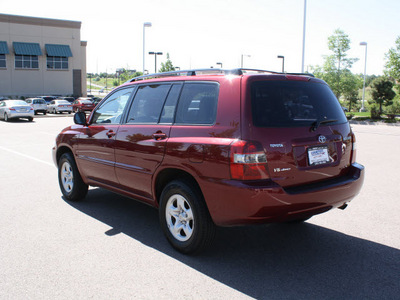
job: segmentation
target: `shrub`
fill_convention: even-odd
[[[370,110],[371,115],[371,119],[380,119],[380,110],[379,106],[375,104],[376,105],[371,105]]]

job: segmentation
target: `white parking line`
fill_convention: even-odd
[[[8,151],[9,152],[14,154],[19,155],[26,158],[42,163],[53,167],[55,165],[53,164],[36,158],[19,152],[13,150],[0,146],[0,150]]]

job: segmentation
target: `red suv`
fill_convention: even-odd
[[[75,201],[84,199],[89,185],[102,187],[138,200],[158,208],[161,226],[171,246],[184,253],[200,251],[209,245],[213,239],[216,225],[225,226],[259,223],[301,221],[334,208],[344,209],[349,201],[359,193],[364,179],[364,167],[356,162],[356,144],[355,137],[337,99],[325,82],[310,75],[239,69],[226,71],[212,69],[161,73],[136,78],[114,90],[100,102],[87,119],[83,111],[74,115],[76,125],[66,128],[58,135],[53,152],[61,190],[66,200]]]

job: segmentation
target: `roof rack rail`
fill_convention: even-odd
[[[293,73],[283,72],[264,70],[256,69],[238,68],[239,69],[230,70],[234,72],[238,75],[242,75],[248,72],[265,73],[275,74],[292,75],[297,75],[306,76],[315,77],[313,74],[309,73]]]
[[[191,76],[217,74],[232,75],[236,75],[240,76],[251,72],[260,73],[258,74],[265,73],[275,74],[296,75],[302,75],[314,77],[314,75],[309,73],[285,73],[273,71],[254,69],[241,68],[233,69],[226,69],[211,68],[207,69],[199,69],[185,70],[173,71],[158,73],[154,73],[135,77],[127,81],[126,83],[133,82],[141,80],[159,78],[177,76]]]

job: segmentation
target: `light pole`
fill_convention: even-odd
[[[163,53],[161,52],[149,52],[149,55],[154,55],[155,57],[155,73],[157,73],[157,55],[163,55]]]
[[[304,11],[303,28],[303,37],[302,54],[302,58],[301,73],[304,73],[304,66],[305,48],[305,44],[306,26],[306,12],[307,0],[304,0]]]
[[[284,56],[280,55],[279,55],[276,57],[282,59],[282,73],[284,73],[284,60],[285,60]]]
[[[153,24],[149,22],[145,22],[143,25],[143,74],[144,76],[145,68],[145,28],[147,27],[151,27],[152,25]]]
[[[362,108],[361,106],[360,112],[364,112],[365,110],[364,104],[365,98],[365,90],[366,74],[367,56],[367,42],[360,42],[360,46],[365,46],[365,57],[364,74],[363,91],[362,104]]]
[[[220,62],[215,63],[218,65],[220,65],[221,70],[223,65],[221,62]]]
[[[243,58],[244,56],[249,57],[251,57],[251,55],[243,54],[241,56],[241,68],[243,68]]]

